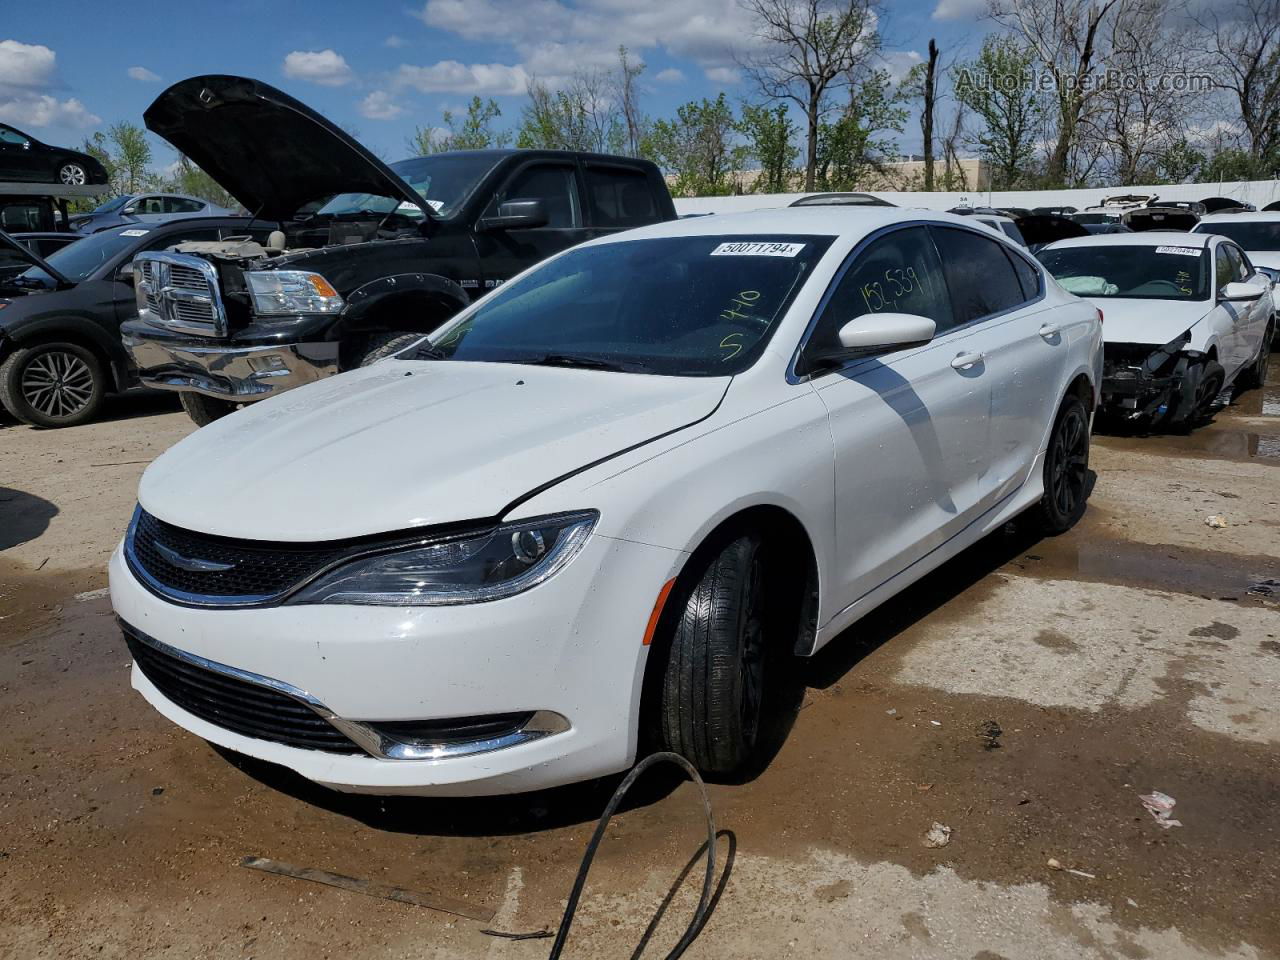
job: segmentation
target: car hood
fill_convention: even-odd
[[[192,160],[255,216],[271,220],[286,220],[307,203],[339,193],[366,192],[423,206],[421,199],[413,189],[359,143],[322,116],[276,88],[256,80],[228,75],[207,75],[183,80],[164,91],[143,114],[146,126]]]
[[[174,525],[216,535],[276,541],[323,541],[501,515],[516,499],[573,472],[709,416],[723,398],[730,378],[681,378],[508,364],[388,360],[262,401],[193,433],[157,459],[143,475],[138,499],[145,510]]]
[[[1085,297],[1104,313],[1103,334],[1105,343],[1133,343],[1160,346],[1170,342],[1206,316],[1212,308],[1212,303],[1199,301],[1184,302],[1169,300],[1098,297]]]

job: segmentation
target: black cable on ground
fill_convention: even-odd
[[[707,860],[706,871],[698,905],[687,928],[673,948],[666,956],[666,960],[674,960],[681,957],[701,931],[728,878],[727,868],[717,890],[715,868],[717,835],[711,806],[705,785],[694,766],[684,757],[671,752],[659,752],[647,756],[634,767],[615,791],[599,820],[581,863],[548,960],[558,960],[564,948],[591,865],[608,825],[629,789],[645,771],[660,763],[671,763],[681,768],[699,786],[707,827],[707,838],[703,846],[684,869],[654,916],[631,957],[637,960],[647,946],[661,919],[679,887],[705,849]],[[732,864],[736,842],[730,833],[728,866]]]

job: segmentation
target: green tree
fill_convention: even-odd
[[[739,189],[739,176],[748,157],[748,148],[737,142],[737,123],[724,93],[720,93],[716,100],[691,101],[678,108],[676,119],[655,121],[644,152],[675,179],[671,191],[677,196],[708,196],[733,194]]]
[[[760,175],[754,185],[755,193],[782,193],[788,190],[795,176],[795,166],[799,151],[795,141],[799,130],[791,120],[785,103],[772,106],[748,104],[742,108],[738,130],[747,141],[750,157],[760,166]]]
[[[908,113],[892,90],[891,78],[886,71],[876,70],[850,90],[849,101],[841,115],[834,122],[820,124],[815,187],[822,190],[839,191],[851,190],[863,185],[868,175],[883,168],[884,164],[897,153],[897,143],[892,134],[902,132]]]
[[[982,127],[968,139],[993,169],[993,188],[1012,189],[1030,182],[1045,111],[1041,96],[1036,91],[1034,81],[1035,53],[1008,36],[990,35],[985,40],[976,60],[958,65],[953,72],[953,85],[957,99],[978,117]]]
[[[468,105],[466,116],[461,119],[447,109],[443,115],[445,129],[422,127],[417,127],[407,146],[417,155],[425,155],[452,150],[484,149],[494,147],[506,147],[511,141],[511,132],[495,130],[494,123],[501,115],[501,110],[494,99],[483,100],[477,95]]]
[[[529,85],[530,102],[523,108],[521,125],[516,141],[517,147],[526,148],[579,150],[602,152],[622,152],[626,141],[626,128],[620,111],[610,97],[607,89],[608,77],[598,71],[576,73],[564,89],[553,91],[544,83],[534,80]]]
[[[239,203],[201,168],[184,155],[180,154],[165,188],[179,193],[200,198],[216,205],[232,209],[239,208]]]
[[[1184,183],[1192,179],[1205,163],[1205,157],[1201,152],[1193,148],[1184,136],[1168,144],[1155,158],[1155,166],[1160,182],[1174,184]]]

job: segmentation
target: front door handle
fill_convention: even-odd
[[[1046,322],[1040,327],[1038,332],[1041,337],[1047,340],[1057,337],[1062,330],[1058,324],[1051,322]]]
[[[967,370],[982,363],[985,358],[983,353],[978,352],[958,354],[950,363],[951,367],[957,370]]]

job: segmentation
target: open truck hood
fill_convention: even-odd
[[[259,540],[316,541],[347,538],[500,515],[516,499],[561,477],[710,416],[724,396],[730,378],[672,377],[493,363],[387,360],[266,399],[198,430],[162,454],[144,473],[138,497],[144,509],[169,523],[211,534]]]
[[[163,91],[144,113],[145,125],[198,165],[252,214],[271,220],[287,220],[307,203],[342,193],[370,193],[411,203],[433,216],[416,192],[363,146],[318,113],[274,87],[252,79],[226,75],[207,75],[185,79]]]

